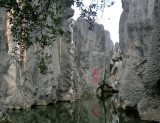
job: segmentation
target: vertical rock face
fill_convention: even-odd
[[[108,72],[106,73],[105,82],[103,86],[103,91],[110,92],[118,92],[119,90],[119,85],[121,81],[123,74],[124,69],[122,69],[122,55],[121,50],[119,46],[119,43],[117,42],[116,41],[113,52],[112,55],[113,53],[110,63],[110,72]]]
[[[0,8],[0,123],[2,118],[2,120],[5,119],[6,116],[4,106],[4,102],[3,104],[5,96],[7,93],[7,88],[9,88],[11,87],[7,85],[7,81],[5,80],[5,76],[3,76],[7,74],[7,70],[9,69],[9,62],[7,56],[8,58],[7,52],[8,54],[7,36],[6,31],[7,33],[7,18],[6,13],[4,8]],[[10,74],[9,76],[11,76]]]
[[[159,2],[156,0],[122,0],[123,8],[124,9],[120,20],[120,27],[119,31],[120,37],[120,47],[122,51],[123,55],[123,64],[122,64],[124,71],[122,81],[121,79],[120,94],[119,92],[121,105],[124,109],[131,108],[137,111],[138,106],[138,111],[142,119],[160,121],[159,117],[160,117],[159,107],[160,103],[159,82],[160,71],[159,60],[159,31]]]
[[[102,25],[94,24],[93,30],[88,30],[89,25],[87,21],[81,18],[80,18],[75,22],[74,33],[74,38],[76,49],[75,54],[75,58],[77,66],[79,71],[80,77],[80,82],[81,80],[83,90],[89,92],[95,92],[99,86],[103,84],[105,75],[106,74],[109,73],[110,69],[110,64],[111,54],[113,46],[113,44],[110,38],[110,35],[108,31],[105,31]]]
[[[142,119],[160,121],[160,1],[157,1],[155,0],[154,4],[153,19],[154,27],[149,45],[148,55],[148,59],[147,63],[145,76],[144,79],[145,92],[142,99],[139,104],[138,106],[138,110]]]
[[[4,8],[0,8],[0,59],[1,57],[0,64],[0,87],[2,91],[1,90],[0,96],[2,97],[4,95],[6,87],[7,86],[5,82],[4,81],[4,76],[3,76],[6,72],[8,68],[6,61],[7,59],[8,48],[7,43],[8,45],[7,40],[7,34],[6,36],[7,29],[7,25],[6,21],[7,23],[6,13]]]
[[[80,81],[79,74],[75,60],[75,45],[73,41],[73,27],[71,27],[73,20],[70,18],[66,18],[68,19],[66,24],[68,24],[63,27],[67,27],[66,30],[68,36],[62,38],[62,40],[60,39],[62,43],[60,44],[62,48],[61,51],[62,52],[60,56],[61,61],[60,62],[61,72],[58,80],[59,80],[57,93],[58,97],[58,100],[67,101],[72,101],[77,98],[81,98],[80,97],[82,93],[82,90]],[[71,17],[73,15],[73,11],[72,10],[72,14]]]
[[[120,35],[120,47],[122,51],[123,55],[123,62],[124,70],[123,77],[121,83],[120,92],[121,102],[123,102],[123,107],[126,108],[128,107],[136,109],[137,105],[137,101],[138,103],[142,97],[142,93],[144,92],[144,87],[143,83],[145,71],[146,67],[147,59],[148,48],[152,30],[152,18],[150,14],[151,11],[153,11],[153,7],[151,8],[147,8],[152,6],[151,2],[149,5],[148,0],[122,0],[123,6],[123,12],[121,16],[120,23],[120,31],[119,29]]]
[[[5,10],[1,7],[2,14],[0,17],[1,21],[0,28],[0,35],[2,35],[0,41],[0,57],[1,55],[0,64],[0,92],[1,100],[0,102],[4,102],[6,108],[11,109],[17,109],[30,107],[33,105],[45,105],[56,102],[57,100],[66,101],[71,101],[77,98],[80,98],[84,91],[91,92],[95,92],[103,83],[105,76],[105,70],[107,74],[110,70],[110,66],[109,68],[111,54],[113,45],[108,32],[104,30],[103,26],[99,25],[95,23],[93,30],[88,30],[89,24],[85,19],[80,18],[76,21],[74,26],[72,22],[70,24],[70,19],[73,15],[74,11],[71,9],[66,9],[63,16],[62,28],[65,32],[66,36],[57,38],[53,45],[46,48],[45,52],[53,56],[52,62],[48,67],[50,72],[45,75],[40,74],[38,67],[37,69],[36,58],[35,53],[38,47],[36,44],[26,51],[26,61],[22,67],[21,67],[16,63],[15,59],[12,59],[8,56],[12,55],[12,50],[16,45],[13,40],[9,33],[7,41],[7,15],[5,14]]]

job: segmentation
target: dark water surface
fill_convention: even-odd
[[[12,123],[145,123],[138,118],[138,117],[133,114],[127,115],[126,113],[122,112],[121,112],[116,109],[118,101],[118,97],[117,94],[104,94],[103,96],[99,97],[95,95],[87,95],[83,96],[81,100],[77,100],[77,101],[73,103],[65,102],[59,102],[56,104],[48,106],[41,106],[33,107],[33,108],[29,110],[13,111],[8,111],[10,119]]]

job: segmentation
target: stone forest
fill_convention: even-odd
[[[48,54],[52,56],[49,63],[47,63],[47,73],[44,74],[39,68],[43,68],[43,66],[37,66],[37,58],[36,54],[41,47],[41,43],[34,43],[22,52],[23,56],[23,63],[19,63],[16,58],[20,55],[23,48],[21,44],[14,40],[18,33],[18,26],[13,25],[16,29],[16,33],[11,29],[12,25],[9,22],[9,16],[8,11],[15,12],[15,10],[10,10],[5,6],[0,7],[0,122],[19,123],[152,123],[156,123],[160,122],[160,0],[121,0],[123,11],[120,18],[119,25],[119,43],[113,43],[110,37],[110,32],[104,29],[103,25],[92,22],[93,29],[89,29],[90,23],[85,17],[80,17],[76,20],[73,20],[74,10],[69,6],[63,10],[61,23],[59,27],[63,30],[64,35],[59,35],[54,38],[55,41],[43,48],[43,52],[39,52],[39,55]],[[40,31],[35,27],[34,33],[29,35],[31,40],[39,36],[43,33],[48,33],[46,29]],[[20,36],[23,38],[27,32],[23,31]],[[27,21],[27,13],[21,22]],[[52,24],[48,17],[48,27]],[[28,25],[22,23],[22,29]],[[21,10],[25,4],[23,3],[19,9]],[[40,37],[48,40],[45,35]],[[36,38],[39,42],[41,40]]]

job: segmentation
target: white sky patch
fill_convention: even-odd
[[[108,7],[105,8],[103,13],[99,12],[98,14],[98,18],[96,22],[100,24],[103,24],[105,29],[108,30],[109,30],[110,34],[111,34],[111,38],[114,43],[117,42],[119,42],[119,22],[120,16],[122,12],[123,9],[122,8],[121,0],[112,0],[116,3],[114,5],[108,8]],[[73,9],[75,9],[75,13],[73,18],[76,20],[79,16],[81,12],[80,11],[79,9],[74,6]],[[84,0],[84,3],[86,6],[90,4],[92,0]]]

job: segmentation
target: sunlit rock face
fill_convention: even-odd
[[[130,108],[138,111],[142,119],[147,120],[151,120],[160,121],[159,116],[160,118],[160,110],[159,104],[160,106],[160,102],[159,95],[160,97],[159,88],[159,81],[160,73],[159,75],[160,67],[158,62],[159,60],[159,37],[158,39],[159,33],[159,2],[155,0],[122,0],[123,10],[120,21],[120,27],[119,31],[120,37],[120,47],[122,51],[123,57],[123,64],[122,64],[124,71],[122,81],[121,79],[120,94],[119,92],[120,97],[121,107],[125,109]],[[137,107],[138,104],[138,109]]]
[[[48,71],[47,75],[43,75],[40,73],[38,68],[35,54],[39,46],[35,45],[29,48],[24,55],[26,56],[24,64],[21,67],[16,61],[16,60],[11,58],[13,48],[18,47],[13,41],[13,39],[9,29],[9,24],[7,30],[7,15],[3,14],[6,10],[2,9],[3,13],[0,17],[0,20],[3,16],[3,22],[0,26],[0,32],[3,36],[3,40],[0,40],[0,44],[1,49],[0,54],[2,59],[0,59],[0,95],[2,101],[8,109],[15,109],[28,108],[34,105],[45,105],[58,101],[73,101],[78,98],[80,98],[84,91],[95,93],[97,89],[102,85],[105,77],[105,74],[110,71],[110,67],[109,67],[111,55],[113,44],[110,38],[109,32],[104,30],[103,26],[95,23],[93,30],[88,30],[89,26],[88,22],[84,19],[80,18],[74,23],[71,22],[70,19],[73,15],[74,11],[69,8],[64,11],[63,19],[62,24],[62,28],[65,32],[65,36],[61,37],[57,37],[56,41],[50,46],[45,49],[45,52],[52,55],[52,63],[48,65]]]

